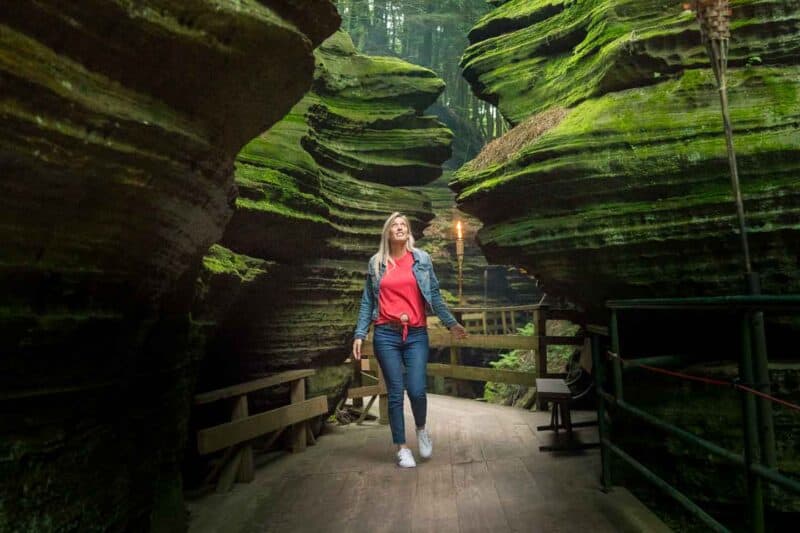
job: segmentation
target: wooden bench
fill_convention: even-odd
[[[565,429],[567,434],[567,440],[564,445],[540,446],[540,451],[550,451],[584,449],[597,447],[600,443],[581,443],[574,440],[573,435],[573,428],[597,425],[597,421],[590,421],[573,423],[571,419],[570,404],[572,400],[572,393],[564,379],[536,378],[537,399],[541,404],[552,402],[550,424],[536,427],[538,431],[551,430],[558,436],[559,429]]]
[[[222,459],[206,479],[211,480],[218,474],[217,492],[224,492],[230,489],[235,479],[241,482],[251,482],[254,477],[252,439],[273,432],[268,445],[275,442],[286,427],[292,427],[291,448],[293,452],[304,451],[309,437],[308,419],[328,412],[327,396],[319,396],[306,400],[305,395],[305,379],[315,373],[312,368],[285,372],[232,386],[199,394],[194,397],[194,405],[201,405],[232,399],[231,421],[198,431],[197,444],[199,454],[204,455],[226,449]],[[247,394],[285,383],[290,383],[290,404],[270,411],[250,415]]]

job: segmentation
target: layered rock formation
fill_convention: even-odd
[[[326,1],[266,0],[246,5],[203,1],[65,2],[46,1],[5,4],[0,15],[0,76],[3,80],[0,128],[0,306],[0,398],[3,408],[0,448],[0,531],[180,530],[184,521],[177,464],[184,444],[196,357],[202,352],[198,331],[188,319],[202,254],[219,239],[234,207],[233,160],[243,144],[284,116],[310,86],[314,67],[312,49],[338,26],[334,5]],[[258,265],[246,264],[255,276]]]
[[[543,281],[545,288],[598,310],[609,297],[728,294],[742,291],[742,262],[717,93],[692,13],[681,11],[680,3],[635,0],[539,1],[511,0],[480,21],[470,35],[474,44],[464,54],[465,75],[482,98],[497,104],[508,120],[531,130],[530,138],[508,157],[489,158],[461,169],[452,185],[459,193],[459,207],[478,216],[485,225],[478,236],[490,262],[522,264]],[[800,224],[800,183],[796,178],[800,161],[800,66],[800,6],[792,1],[733,1],[729,94],[753,259],[767,293],[800,292]]]
[[[463,280],[463,306],[501,305],[523,305],[536,303],[543,297],[535,281],[514,267],[488,264],[476,240],[477,233],[481,227],[480,221],[456,208],[454,194],[447,186],[453,174],[446,172],[442,177],[426,186],[413,188],[430,198],[435,217],[425,231],[422,246],[431,254],[443,294],[450,305],[458,305],[458,280],[456,246],[456,222],[462,221],[464,241]]]
[[[422,115],[443,89],[443,84],[432,71],[392,58],[367,57],[356,52],[348,35],[341,32],[327,40],[315,53],[317,66],[312,90],[279,124],[247,145],[236,160],[236,175],[240,193],[235,213],[220,243],[236,253],[278,262],[270,272],[283,277],[281,283],[264,291],[247,291],[234,303],[231,314],[221,319],[211,356],[227,364],[230,382],[284,369],[309,366],[319,368],[340,364],[348,354],[368,258],[376,251],[384,219],[395,209],[408,214],[418,236],[433,216],[428,198],[400,186],[430,182],[441,174],[441,163],[450,156],[451,133],[434,118]],[[328,386],[311,386],[321,390],[336,390],[343,375],[336,375]]]
[[[478,216],[484,225],[478,236],[490,262],[521,264],[540,278],[546,290],[582,303],[601,321],[606,298],[743,293],[743,268],[717,91],[693,13],[682,12],[680,3],[645,0],[509,0],[486,17],[471,32],[472,45],[464,55],[465,74],[480,97],[497,104],[505,116],[517,126],[506,138],[460,170],[452,184],[459,194],[459,207]],[[753,260],[766,293],[800,293],[800,183],[797,179],[800,151],[800,3],[777,0],[734,0],[728,90]],[[741,450],[740,399],[724,389],[643,374],[626,378],[626,400],[729,449]],[[741,478],[671,438],[656,437],[618,412],[614,417],[614,439],[630,453],[717,514],[728,504],[741,502]],[[735,358],[739,349],[734,320],[708,313],[673,317],[635,312],[622,317],[622,352],[633,358],[647,353],[699,353],[702,358]],[[791,402],[797,399],[796,364],[773,361],[795,356],[786,340],[770,334],[772,393]],[[789,420],[787,410],[775,407],[779,469],[792,474],[797,472],[797,423]],[[731,379],[734,368],[698,365],[685,370],[691,374]],[[769,501],[773,511],[796,512],[796,500],[779,493]]]

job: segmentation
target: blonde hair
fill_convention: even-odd
[[[378,273],[380,265],[391,265],[396,266],[394,260],[391,256],[391,246],[390,242],[391,230],[391,226],[394,221],[399,218],[403,220],[406,224],[408,232],[408,238],[405,244],[405,248],[411,253],[414,249],[414,238],[411,230],[411,226],[408,218],[399,212],[393,212],[384,223],[378,252],[373,257],[373,270]]]

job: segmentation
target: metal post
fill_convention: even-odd
[[[754,380],[754,388],[767,395],[771,395],[771,388],[769,375],[764,316],[762,310],[751,314],[752,341],[753,353],[752,365]],[[775,468],[777,463],[776,458],[776,449],[772,408],[771,402],[765,398],[760,397],[755,399],[758,419],[758,434],[760,438],[761,456],[761,463],[770,468]],[[750,273],[747,277],[748,290],[751,295],[761,294],[758,274]]]
[[[763,533],[765,529],[764,517],[763,490],[761,479],[751,471],[750,465],[758,463],[757,451],[758,445],[758,440],[755,401],[754,397],[749,393],[741,390],[743,434],[744,438],[745,472],[746,479],[749,521],[753,532],[758,533]],[[739,365],[740,378],[745,382],[752,383],[753,379],[751,350],[752,342],[750,323],[751,318],[747,312],[741,318],[741,351]]]
[[[611,351],[618,356],[612,359],[612,372],[614,384],[614,394],[617,400],[623,400],[622,369],[621,359],[619,358],[620,352],[618,326],[618,320],[617,311],[613,309],[611,317],[610,329],[611,343]]]
[[[595,377],[595,389],[597,392],[597,399],[598,405],[597,409],[599,438],[601,443],[602,490],[607,493],[611,487],[611,466],[610,461],[611,457],[608,445],[611,441],[608,423],[606,419],[606,406],[604,396],[600,393],[604,390],[605,376],[605,358],[601,356],[600,349],[600,342],[599,335],[592,335],[591,345],[594,375]]]

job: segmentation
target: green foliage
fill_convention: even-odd
[[[489,363],[492,368],[524,372],[536,372],[536,367],[533,352],[529,350],[514,350],[510,352],[501,354],[498,360]],[[484,399],[492,403],[512,404],[527,391],[527,387],[494,382],[487,382],[484,391]],[[565,372],[569,360],[575,350],[575,346],[549,346],[547,357],[547,367],[549,372]],[[566,321],[548,321],[548,334],[556,336],[569,336],[576,335],[581,327]],[[532,337],[535,333],[535,327],[533,323],[529,323],[517,330],[520,335]]]
[[[535,372],[535,366],[531,351],[527,350],[512,350],[511,352],[505,353],[501,353],[498,360],[489,363],[491,367],[496,369],[529,372]],[[504,404],[512,403],[526,391],[527,387],[519,385],[501,383],[497,382],[487,382],[484,389],[484,398],[487,402]],[[528,323],[523,327],[518,329],[519,334],[525,336],[534,336],[535,327],[533,323]]]
[[[453,294],[448,290],[440,288],[440,292],[443,298],[447,304],[451,306],[459,304],[457,296]]]
[[[759,56],[756,55],[748,57],[746,62],[747,66],[753,66],[762,64],[762,58]]]

